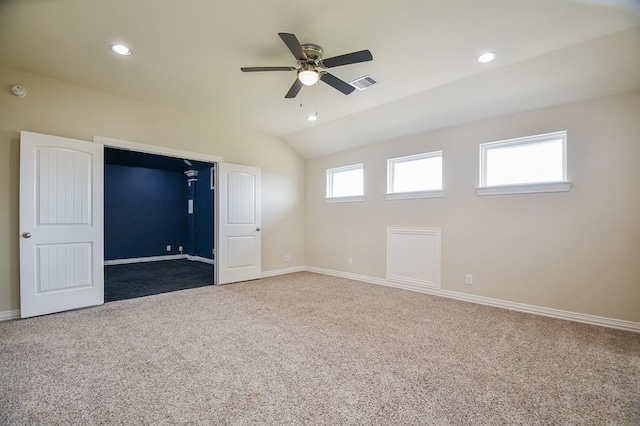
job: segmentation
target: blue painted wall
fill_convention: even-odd
[[[214,203],[213,190],[211,190],[211,168],[207,167],[198,170],[198,181],[195,187],[195,255],[213,259],[212,253],[214,237]]]
[[[152,169],[105,164],[105,260],[176,254],[179,254],[178,246],[185,246],[187,239],[187,188],[185,175],[181,172],[176,172]],[[167,244],[172,246],[172,252],[165,251]]]

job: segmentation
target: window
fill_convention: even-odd
[[[486,195],[522,193],[568,191],[571,185],[567,178],[566,139],[566,131],[552,133],[483,144],[480,145],[480,185],[477,191],[478,195]]]
[[[364,201],[364,181],[363,164],[357,164],[346,166],[327,169],[326,202],[343,202]]]
[[[387,193],[384,197],[388,200],[416,198],[424,198],[443,197],[442,151],[433,152],[420,154],[389,159],[387,162]]]

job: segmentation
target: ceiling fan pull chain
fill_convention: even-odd
[[[315,91],[316,91],[315,95],[315,116],[317,120],[318,112],[318,84],[316,84]]]

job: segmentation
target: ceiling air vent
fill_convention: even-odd
[[[377,84],[377,82],[374,78],[369,75],[364,75],[366,76],[361,77],[350,82],[350,84],[359,90],[363,90],[375,84]]]

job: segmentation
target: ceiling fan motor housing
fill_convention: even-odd
[[[319,46],[315,44],[305,44],[301,45],[302,49],[306,55],[309,59],[315,62],[319,61],[322,57],[324,52],[322,48]]]

